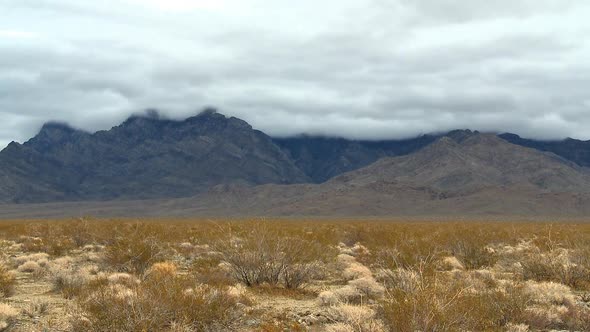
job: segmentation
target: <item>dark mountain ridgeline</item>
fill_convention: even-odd
[[[436,140],[436,136],[430,135],[426,135],[415,138],[400,140],[368,141],[349,140],[340,138],[301,136],[289,138],[275,138],[274,141],[294,159],[297,166],[309,176],[315,183],[320,183],[340,174],[366,166],[384,157],[410,154],[422,148]]]
[[[14,143],[0,153],[0,166],[3,171],[3,177],[12,179],[0,186],[0,201],[11,202],[39,202],[63,200],[84,200],[135,199],[191,196],[219,184],[236,182],[253,185],[268,183],[291,183],[308,182],[309,178],[297,168],[289,157],[273,143],[271,138],[237,118],[228,118],[215,112],[206,112],[182,121],[166,120],[153,117],[133,116],[119,126],[92,134],[73,129],[66,125],[53,123],[45,125],[36,137],[21,145]]]
[[[542,192],[582,192],[588,188],[585,179],[586,169],[579,166],[590,166],[590,142],[571,140],[548,142],[523,139],[513,134],[492,135],[464,130],[400,140],[365,141],[337,138],[302,136],[287,138],[272,138],[254,129],[244,121],[208,110],[198,115],[181,121],[161,118],[155,111],[130,117],[124,123],[109,130],[87,133],[61,123],[48,123],[31,139],[23,144],[13,143],[0,152],[0,203],[23,203],[38,202],[170,198],[202,196],[204,201],[213,196],[224,202],[223,195],[249,201],[254,197],[265,197],[259,192],[251,193],[249,187],[268,184],[263,192],[274,184],[325,183],[320,188],[336,183],[361,171],[370,174],[351,182],[357,187],[359,179],[378,173],[376,167],[395,157],[408,156],[405,166],[387,164],[388,175],[372,182],[371,186],[408,195],[427,192],[434,197],[460,197],[469,192],[474,193],[487,188],[517,188]],[[314,185],[289,187],[280,186],[282,193],[274,192],[277,197],[291,197],[288,193],[297,193],[301,200],[317,191]],[[514,164],[518,154],[529,157],[525,170],[519,173],[522,164]],[[446,174],[433,183],[422,181],[442,173]],[[291,201],[281,201],[284,206],[291,206]],[[369,194],[376,201],[381,200],[377,195]],[[268,200],[278,204],[276,198]],[[479,140],[478,144],[465,145]],[[310,192],[298,192],[299,188]],[[254,207],[261,204],[250,202]]]
[[[512,144],[492,134],[469,133],[464,131],[441,137],[433,143],[414,153],[403,156],[383,158],[366,167],[337,176],[324,183],[316,185],[269,185],[254,187],[221,187],[197,197],[192,202],[185,202],[195,214],[213,215],[227,213],[238,215],[286,215],[367,216],[457,216],[461,215],[512,216],[584,216],[590,214],[590,171],[556,155]]]
[[[590,141],[584,141],[568,138],[563,140],[545,141],[520,138],[522,137],[514,134],[506,133],[498,136],[511,143],[543,151],[551,152],[564,158],[572,161],[581,166],[590,167]]]

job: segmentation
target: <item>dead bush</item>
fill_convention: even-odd
[[[55,229],[48,231],[36,231],[34,234],[38,236],[24,236],[20,238],[20,242],[22,245],[22,250],[26,252],[43,252],[53,256],[61,256],[76,248],[76,244],[69,235],[64,235],[57,225]]]
[[[166,251],[165,244],[160,241],[153,233],[149,227],[141,224],[128,225],[120,230],[116,230],[115,236],[106,247],[104,255],[106,263],[118,270],[124,272],[131,272],[141,274],[150,266],[155,263],[166,259]]]
[[[229,266],[235,279],[249,286],[260,285],[266,283],[273,285],[282,285],[287,288],[295,288],[302,287],[319,274],[322,265],[321,261],[325,259],[326,252],[318,243],[300,237],[286,236],[262,223],[252,224],[252,230],[239,237],[230,237],[216,244],[216,249],[223,254],[223,259]]]
[[[228,263],[222,263],[221,257],[219,257],[212,255],[206,255],[208,256],[199,257],[194,260],[191,265],[189,271],[198,282],[214,286],[229,286],[234,284],[235,280],[233,276],[233,268]]]
[[[466,269],[478,269],[486,267],[492,267],[498,260],[498,256],[491,250],[485,246],[485,243],[473,240],[462,239],[455,242],[451,248],[451,252],[453,256],[459,259],[459,260]]]
[[[19,312],[17,310],[10,306],[6,304],[2,303],[0,303],[0,331],[5,331],[11,327],[14,322],[15,318],[17,317]]]
[[[18,267],[17,269],[19,272],[32,273],[39,274],[43,269],[37,262],[33,261],[27,261]]]
[[[30,318],[33,318],[41,316],[45,314],[46,314],[49,309],[49,303],[36,300],[37,301],[34,301],[24,308],[22,310],[23,313]]]
[[[421,271],[398,270],[389,273],[386,295],[382,301],[382,318],[392,331],[482,331],[503,329],[509,322],[521,322],[529,299],[522,286],[507,285],[503,288],[491,287],[477,290],[473,290],[468,283],[464,283],[459,279],[426,274]]]
[[[590,259],[588,256],[590,249],[568,250],[561,248],[545,252],[538,250],[524,255],[520,258],[520,262],[522,269],[522,275],[525,280],[546,281],[551,281],[561,283],[569,286],[575,289],[586,290],[590,290]]]
[[[341,304],[330,309],[330,319],[336,323],[327,325],[326,330],[330,332],[343,332],[347,331],[372,332],[385,332],[386,329],[383,323],[375,317],[375,311],[366,306],[362,306],[346,304]]]
[[[70,257],[64,257],[51,262],[48,269],[49,277],[53,285],[54,291],[59,292],[65,297],[63,298],[71,299],[80,293],[85,286],[97,277],[97,270],[93,268],[78,267]]]
[[[16,284],[16,279],[14,273],[8,269],[6,265],[0,262],[0,297],[7,297],[11,296],[14,292],[14,288]]]
[[[79,309],[73,323],[75,330],[86,331],[170,331],[172,326],[182,326],[190,331],[229,331],[241,314],[238,304],[241,299],[226,288],[218,288],[205,285],[195,286],[192,281],[178,276],[159,278],[152,274],[153,277],[133,286],[103,284],[81,293],[77,301]]]
[[[147,271],[144,278],[149,279],[158,279],[160,280],[168,278],[174,278],[178,272],[178,268],[174,263],[170,262],[160,262],[152,265]]]
[[[361,293],[363,294],[365,298],[370,299],[374,299],[379,298],[385,294],[385,288],[380,284],[372,277],[364,277],[349,281],[349,285],[357,289]]]
[[[19,256],[14,259],[14,263],[18,266],[19,266],[27,262],[31,261],[39,263],[39,265],[44,266],[47,264],[49,257],[50,256],[46,253],[34,253],[26,255],[20,256]]]

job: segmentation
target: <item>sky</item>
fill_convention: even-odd
[[[362,139],[404,138],[426,133],[465,128],[483,131],[513,132],[529,138],[554,139],[569,137],[590,140],[590,1],[574,0],[299,0],[111,0],[91,1],[69,0],[0,0],[0,148],[11,141],[26,142],[46,121],[60,121],[91,132],[110,128],[142,109],[155,108],[168,117],[181,119],[195,114],[206,106],[217,107],[221,113],[241,118],[272,136],[286,136],[304,133]]]

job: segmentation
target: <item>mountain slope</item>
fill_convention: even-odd
[[[514,214],[551,215],[556,212],[574,215],[589,213],[590,174],[588,170],[553,154],[545,153],[511,144],[493,135],[476,134],[458,139],[445,136],[420,151],[406,156],[382,159],[367,167],[341,175],[319,185],[296,185],[286,186],[268,185],[251,188],[247,187],[219,187],[199,197],[191,208],[205,214],[216,214],[222,211],[231,211],[237,214],[318,215],[433,215],[464,214],[509,215]]]
[[[533,148],[537,150],[551,152],[564,158],[572,161],[581,166],[590,167],[590,141],[583,141],[569,138],[564,140],[544,141],[521,138],[520,136],[514,134],[506,133],[498,136],[511,143],[526,147]]]
[[[367,141],[350,140],[339,138],[302,136],[287,138],[273,138],[274,142],[290,155],[295,161],[297,166],[303,171],[316,183],[324,182],[337,175],[369,165],[381,158],[408,154],[416,151],[435,141],[437,137],[433,135],[425,135],[414,138],[401,140]]]
[[[12,143],[0,153],[0,203],[94,201],[189,197],[212,191],[220,202],[226,201],[222,188],[230,188],[234,191],[247,191],[242,195],[258,197],[250,186],[270,184],[323,183],[329,186],[338,184],[347,191],[346,178],[355,177],[349,184],[355,188],[370,183],[386,192],[400,190],[449,198],[478,193],[486,188],[499,188],[506,190],[581,192],[588,186],[584,169],[578,165],[590,165],[590,145],[585,142],[573,140],[546,142],[527,140],[511,134],[491,135],[461,129],[440,135],[425,135],[405,140],[362,141],[333,138],[303,136],[288,138],[271,138],[240,119],[226,117],[213,111],[208,111],[182,121],[160,119],[155,112],[145,116],[133,116],[119,126],[92,134],[74,129],[65,124],[47,123],[37,135],[24,144]],[[281,189],[287,193],[272,193],[287,200],[289,193],[297,193],[297,188]],[[305,187],[306,195],[313,195],[317,187]],[[552,151],[559,155],[542,153],[538,151]],[[265,204],[251,202],[250,205],[261,206]],[[244,197],[244,202],[253,201],[250,197]],[[280,205],[289,205],[289,201],[282,201]],[[521,147],[529,146],[537,150]]]
[[[583,218],[590,215],[590,174],[588,169],[550,153],[546,153],[512,144],[494,135],[464,132],[454,132],[409,155],[382,159],[364,168],[343,174],[321,184],[295,184],[285,185],[269,184],[254,186],[241,183],[220,184],[193,197],[157,200],[63,203],[28,205],[4,205],[0,211],[0,218],[57,217],[86,215],[107,216],[274,216],[410,216],[520,218]]]
[[[206,190],[212,186],[225,183],[238,183],[251,184],[308,182],[309,178],[295,166],[294,162],[263,133],[255,130],[245,122],[236,118],[228,118],[214,112],[206,112],[182,121],[163,120],[156,117],[138,116],[131,117],[121,125],[108,130],[91,134],[72,129],[66,125],[52,123],[45,125],[37,136],[22,145],[14,143],[0,153],[1,177],[11,180],[0,183],[0,202],[38,202],[62,200],[103,200],[123,198],[146,198],[190,196]]]
[[[424,135],[413,138],[398,140],[387,140],[373,141],[351,140],[340,138],[318,137],[304,135],[286,138],[273,138],[274,142],[290,155],[300,169],[306,173],[316,183],[322,183],[340,174],[358,169],[369,165],[381,158],[407,155],[423,148],[444,135],[458,140],[467,138],[476,133],[469,130],[456,130],[448,133]],[[553,141],[544,141],[525,139],[513,134],[500,134],[499,137],[511,143],[545,152],[552,152],[581,166],[590,167],[590,141],[583,141],[572,139]]]
[[[585,191],[590,189],[590,178],[587,170],[553,154],[544,153],[507,143],[492,134],[477,134],[460,141],[444,136],[434,143],[414,154],[399,158],[385,158],[361,170],[335,178],[331,183],[343,183],[361,185],[381,180],[391,181],[396,183],[430,188],[448,193],[465,194],[489,187],[514,187],[552,191]]]

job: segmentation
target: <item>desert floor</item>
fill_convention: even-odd
[[[333,220],[97,220],[88,218],[71,220],[0,221],[0,331],[343,331],[590,331],[590,224],[579,222],[452,222]]]

